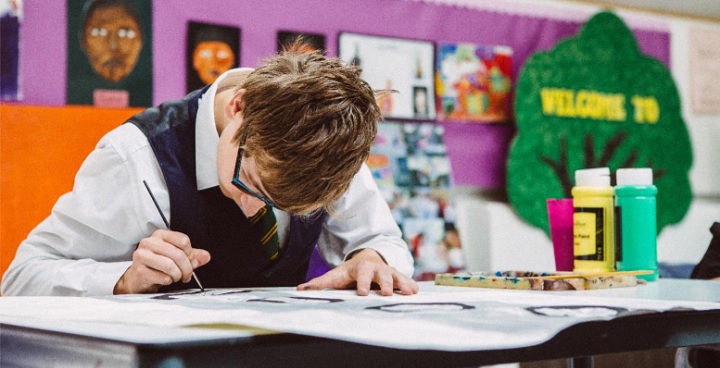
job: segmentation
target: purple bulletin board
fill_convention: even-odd
[[[581,22],[515,15],[403,0],[297,0],[293,1],[277,0],[254,1],[250,0],[185,0],[157,1],[153,2],[153,104],[183,96],[185,92],[184,70],[186,25],[189,20],[238,26],[242,29],[241,66],[251,67],[275,52],[277,30],[289,29],[326,35],[327,56],[337,56],[337,37],[340,32],[352,32],[442,42],[469,42],[484,45],[507,45],[513,49],[513,80],[529,55],[536,51],[549,49],[560,39],[575,35]],[[66,1],[25,0],[20,61],[24,96],[23,104],[40,105],[64,105],[66,78]],[[510,141],[514,133],[514,124],[499,125],[469,124],[442,120],[445,130],[445,140],[451,162],[454,184],[496,189],[505,186],[505,162]],[[669,32],[635,30],[635,35],[642,51],[669,66]]]

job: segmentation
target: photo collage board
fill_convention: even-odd
[[[379,126],[376,141],[367,163],[382,194],[388,203],[395,219],[401,230],[415,261],[415,279],[422,281],[434,280],[435,274],[459,271],[465,269],[465,260],[458,232],[455,226],[455,212],[451,196],[451,170],[443,139],[443,126],[431,123],[401,123],[384,121]]]

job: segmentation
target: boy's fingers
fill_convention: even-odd
[[[378,270],[375,274],[376,282],[380,288],[381,295],[388,296],[393,294],[393,290],[394,282],[392,274],[384,270]]]
[[[192,248],[189,257],[191,263],[193,267],[193,270],[206,264],[211,260],[211,256],[209,252],[203,249]]]
[[[371,287],[371,283],[374,281],[375,275],[375,270],[371,267],[361,267],[363,266],[357,268],[355,272],[357,277],[355,278],[356,284],[356,290],[358,295],[364,296],[368,295]]]
[[[395,272],[393,275],[394,282],[401,294],[406,295],[410,295],[418,293],[419,289],[417,283],[413,280],[404,275],[399,273],[400,272]]]
[[[328,273],[313,279],[305,283],[298,285],[297,290],[320,290],[331,287],[331,283],[329,277]]]

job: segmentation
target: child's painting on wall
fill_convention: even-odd
[[[68,38],[67,103],[105,107],[151,106],[152,101],[152,35],[151,26],[152,2],[139,0],[68,0]]]
[[[239,65],[240,53],[240,29],[237,27],[203,23],[190,21],[188,25],[187,35],[186,72],[186,92],[194,91],[212,83],[224,72]]]
[[[511,95],[512,51],[509,47],[501,46],[480,46],[464,43],[457,44],[447,43],[440,43],[438,47],[436,74],[437,113],[440,119],[457,121],[476,122],[506,122],[510,120],[511,114]]]

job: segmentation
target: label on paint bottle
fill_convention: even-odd
[[[605,257],[604,246],[604,228],[602,224],[604,223],[603,209],[590,207],[576,207],[574,213],[574,251],[575,259],[582,260],[586,260],[603,261]]]

